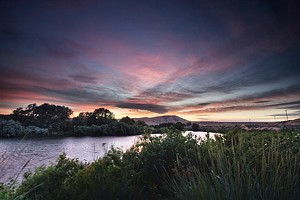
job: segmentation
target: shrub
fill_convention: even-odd
[[[246,132],[236,129],[223,136],[218,136],[214,139],[201,140],[191,135],[185,137],[178,132],[172,130],[163,135],[156,137],[151,137],[151,129],[147,129],[149,132],[141,137],[139,141],[125,153],[114,148],[105,156],[91,163],[82,163],[75,159],[67,159],[65,155],[61,155],[57,163],[46,168],[41,166],[33,173],[27,173],[25,179],[15,192],[7,187],[0,187],[0,198],[37,199],[153,199],[293,199],[300,199],[300,153],[299,132],[290,131],[277,133],[273,132]]]
[[[170,187],[175,195],[176,199],[296,199],[300,199],[300,179],[299,175],[300,171],[300,150],[297,135],[290,132],[283,132],[279,133],[271,132],[248,132],[234,131],[224,136],[224,139],[211,143],[203,142],[198,150],[200,154],[197,158],[199,163],[204,161],[205,168],[203,165],[194,165],[189,172],[183,171],[176,177],[169,178]],[[202,158],[206,155],[206,159]],[[208,171],[203,169],[209,169]]]

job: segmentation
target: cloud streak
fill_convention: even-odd
[[[190,119],[195,119],[193,115],[208,115],[213,117],[214,113],[249,110],[266,110],[274,112],[281,109],[289,109],[296,113],[299,109],[300,63],[298,57],[300,52],[298,11],[288,3],[265,2],[259,1],[243,2],[237,1],[229,2],[186,1],[140,2],[128,1],[127,4],[105,0],[86,3],[63,1],[59,4],[50,1],[31,3],[4,3],[0,9],[3,21],[0,31],[0,71],[0,112],[9,108],[14,109],[16,104],[32,103],[36,100],[65,103],[72,107],[106,106],[118,112],[137,110],[144,114],[150,112],[155,115],[166,114],[184,114]]]
[[[120,108],[135,109],[151,111],[152,112],[162,114],[166,113],[169,110],[164,106],[163,106],[155,104],[146,104],[130,103],[123,102],[121,103],[117,103],[116,106]]]

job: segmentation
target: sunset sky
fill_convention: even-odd
[[[292,1],[280,0],[269,1],[257,0],[242,1],[182,0],[135,1],[127,0],[101,0],[97,1],[61,0],[8,0],[0,2],[0,113],[7,114],[17,107],[24,107],[32,103],[41,104],[45,102],[58,105],[65,105],[74,110],[74,116],[83,111],[92,111],[97,108],[104,107],[112,111],[118,119],[125,116],[136,117],[148,117],[164,115],[177,115],[192,121],[262,121],[286,120],[286,111],[290,119],[300,118],[300,30],[299,11]]]

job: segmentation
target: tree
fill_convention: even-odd
[[[174,126],[177,130],[183,131],[184,129],[184,124],[180,122],[176,122]]]
[[[130,118],[131,117],[125,116],[127,117],[124,117],[119,121],[129,125],[134,125],[135,124],[135,120]]]
[[[45,103],[41,105],[36,107],[35,108],[33,111],[34,117],[37,119],[39,123],[39,127],[48,127],[52,124],[56,123],[57,124],[61,124],[66,121],[73,112],[72,110],[67,107],[63,106],[52,105],[47,103]]]
[[[37,125],[37,123],[36,119],[34,115],[34,109],[36,109],[36,104],[30,104],[25,108],[27,109],[24,109],[21,107],[18,108],[13,111],[12,118],[13,120],[18,121],[22,124],[27,126],[30,125]]]
[[[95,109],[93,113],[88,113],[87,121],[87,125],[89,126],[94,125],[99,125],[111,123],[115,118],[113,113],[107,109],[103,108],[98,108],[100,109]]]
[[[39,106],[35,104],[30,104],[24,109],[20,107],[13,111],[13,119],[20,122],[21,124],[26,126],[31,125],[37,126],[39,127],[46,128],[53,124],[61,124],[65,122],[70,116],[73,112],[72,110],[67,107],[63,106],[54,105],[46,103],[43,104]]]
[[[193,123],[192,126],[192,131],[199,131],[200,129],[200,128],[199,124]]]
[[[72,124],[76,126],[87,126],[88,117],[93,113],[85,112],[80,112],[78,116],[73,118],[72,120]]]
[[[136,123],[137,125],[142,126],[147,126],[147,125],[144,121],[140,120],[139,119]]]

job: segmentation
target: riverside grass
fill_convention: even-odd
[[[196,165],[189,169],[189,174],[184,171],[178,176],[169,180],[169,185],[175,195],[175,199],[267,199],[300,199],[300,184],[299,186],[300,167],[299,132],[294,134],[280,133],[256,133],[254,136],[253,133],[244,133],[240,132],[231,137],[226,136],[228,141],[230,139],[231,145],[226,145],[223,139],[219,137],[219,141],[210,141],[202,144],[207,146],[208,160],[203,164],[210,168],[208,172],[203,170],[203,166]],[[204,161],[199,148],[200,152],[197,151],[199,162]],[[293,146],[288,147],[289,143],[293,143]]]
[[[77,160],[71,160],[62,155],[57,164],[46,168],[41,168],[27,177],[20,186],[13,190],[3,186],[0,190],[0,198],[9,200],[14,199],[192,199],[300,199],[300,131],[262,132],[247,132],[237,129],[233,129],[219,138],[202,140],[189,136],[185,137],[171,129],[165,137],[152,137],[148,134],[141,137],[140,141],[125,153],[115,150],[110,151],[105,157],[88,164],[81,163]]]

